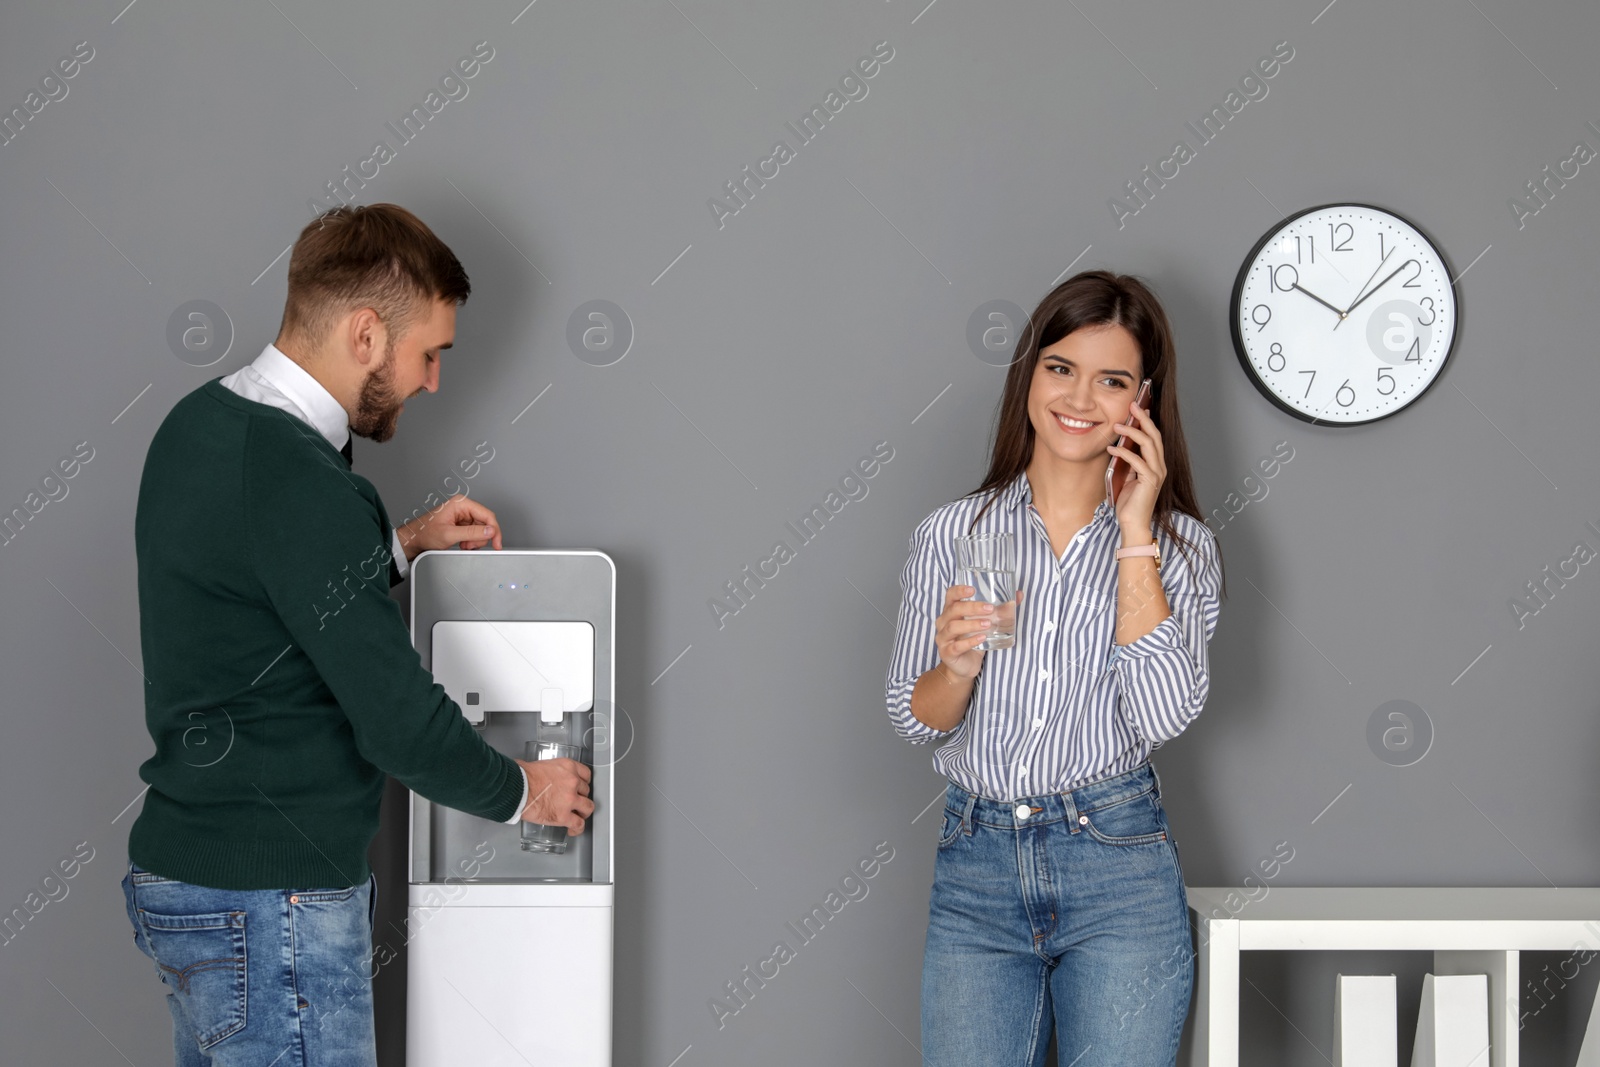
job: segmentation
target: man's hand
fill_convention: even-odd
[[[422,551],[451,548],[458,545],[463,549],[476,549],[492,544],[495,549],[503,548],[501,530],[495,514],[488,508],[458,493],[434,509],[400,527],[398,533],[407,561],[413,560]]]
[[[521,815],[522,821],[555,826],[565,826],[570,836],[576,836],[583,832],[585,821],[596,809],[589,796],[592,771],[583,763],[565,758],[534,761],[517,760],[527,778],[529,799]]]

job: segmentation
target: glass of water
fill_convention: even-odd
[[[564,854],[568,844],[568,832],[565,826],[551,826],[524,821],[520,823],[521,831],[520,848],[525,851]],[[560,758],[568,758],[582,762],[582,746],[549,741],[531,740],[526,742],[524,759],[529,761]]]
[[[990,635],[977,647],[986,651],[1013,647],[1015,640],[1016,595],[1018,582],[1018,570],[1015,540],[1010,532],[958,536],[955,540],[958,571],[961,584],[974,586],[975,593],[971,600],[992,603],[996,609],[989,617],[993,622]]]

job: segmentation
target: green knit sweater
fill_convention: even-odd
[[[149,788],[128,842],[131,860],[152,872],[195,884],[236,889],[335,887],[361,883],[369,877],[366,852],[376,832],[385,772],[434,802],[497,821],[509,820],[523,794],[522,772],[514,761],[487,745],[421,664],[396,603],[389,598],[392,529],[377,493],[319,433],[284,412],[237,396],[212,380],[178,401],[149,445],[139,492],[135,529],[147,725],[156,751],[139,769]]]

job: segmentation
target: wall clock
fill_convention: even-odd
[[[1441,250],[1417,225],[1391,211],[1367,204],[1335,203],[1306,209],[1275,224],[1246,256],[1234,284],[1230,309],[1234,349],[1249,379],[1273,404],[1306,422],[1356,426],[1394,415],[1418,399],[1438,377],[1452,351],[1457,332],[1458,306],[1453,277]]]

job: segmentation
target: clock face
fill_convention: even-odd
[[[1248,376],[1278,407],[1308,422],[1347,425],[1374,421],[1397,413],[1419,397],[1436,379],[1452,350],[1459,313],[1451,274],[1440,251],[1414,224],[1389,211],[1363,204],[1334,204],[1312,208],[1283,220],[1264,236],[1243,263],[1234,287],[1231,308],[1234,348]]]

